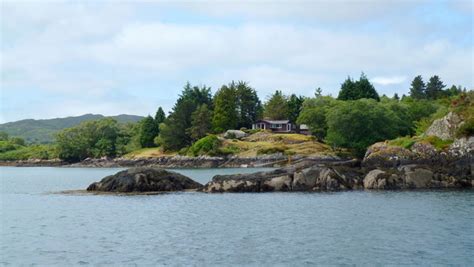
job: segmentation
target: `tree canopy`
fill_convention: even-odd
[[[192,126],[192,114],[200,105],[205,104],[209,107],[213,105],[211,95],[210,88],[203,86],[201,87],[197,86],[193,86],[188,82],[185,86],[182,92],[175,104],[170,114],[163,123],[161,123],[159,127],[160,133],[157,139],[157,143],[161,145],[166,150],[177,150],[191,144],[193,140],[188,129]]]
[[[280,90],[276,90],[274,94],[272,94],[264,105],[264,117],[267,118],[277,120],[288,119],[288,101],[286,96]]]
[[[214,112],[212,120],[213,130],[219,133],[225,131],[229,129],[234,129],[238,126],[239,119],[237,111],[237,92],[236,87],[233,81],[230,85],[223,85],[216,93],[214,97]]]
[[[105,119],[93,121],[87,121],[82,123],[75,127],[64,129],[57,134],[56,139],[59,157],[67,161],[79,161],[89,157],[116,156],[117,137],[120,135],[117,123],[114,119],[106,118]]]
[[[358,81],[353,81],[351,77],[348,77],[341,86],[340,92],[339,93],[338,100],[355,100],[365,98],[371,98],[379,101],[380,99],[378,94],[374,87],[370,82],[364,73],[362,73]]]

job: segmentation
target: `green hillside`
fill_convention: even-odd
[[[57,131],[77,125],[83,121],[96,120],[106,117],[99,114],[86,114],[80,116],[39,120],[29,119],[0,124],[0,130],[7,133],[13,137],[19,137],[24,139],[29,143],[49,143],[53,141],[54,135]],[[136,122],[142,119],[144,117],[133,115],[122,114],[115,116],[109,116],[121,123]]]

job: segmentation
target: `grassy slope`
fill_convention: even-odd
[[[242,157],[252,157],[263,154],[270,154],[274,148],[287,154],[291,154],[311,156],[322,155],[333,155],[334,153],[329,146],[315,141],[313,137],[299,134],[275,134],[264,132],[258,132],[240,140],[232,139],[223,139],[221,148],[228,151],[233,151],[233,154]],[[124,157],[131,158],[141,158],[150,157],[171,156],[178,154],[176,153],[163,153],[160,148],[146,148],[129,153]]]

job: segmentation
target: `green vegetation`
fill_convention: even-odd
[[[214,99],[214,114],[212,120],[213,128],[214,132],[222,132],[229,129],[235,129],[238,123],[237,102],[237,97],[236,93],[235,84],[232,82],[229,86],[225,85],[220,88],[216,93]]]
[[[201,104],[192,114],[192,118],[191,116],[192,122],[190,130],[189,128],[188,130],[191,136],[194,141],[198,140],[204,137],[207,133],[211,132],[212,123],[211,125],[212,112],[211,111],[206,104]]]
[[[409,136],[404,136],[406,137],[399,137],[390,141],[389,142],[390,145],[402,147],[408,149],[409,149],[417,142],[413,138]]]
[[[288,109],[287,96],[283,95],[282,91],[277,90],[274,94],[270,96],[267,102],[265,103],[264,108],[264,117],[267,118],[271,118],[275,120],[280,120],[287,119],[288,117]]]
[[[212,107],[212,100],[210,88],[204,86],[200,87],[196,86],[192,86],[187,82],[182,93],[175,104],[171,112],[164,122],[159,125],[160,134],[156,141],[157,144],[161,146],[165,150],[172,150],[176,151],[191,145],[193,140],[189,130],[192,126],[192,114],[199,106],[205,104],[209,107]]]
[[[416,142],[427,142],[439,149],[444,149],[453,141],[421,136],[435,119],[441,118],[451,111],[460,115],[465,122],[457,131],[457,136],[468,136],[473,134],[474,124],[473,92],[454,85],[447,89],[439,77],[434,74],[425,85],[422,76],[415,77],[410,88],[410,96],[380,96],[363,72],[358,81],[354,81],[349,77],[342,83],[338,97],[323,96],[321,88],[316,89],[314,97],[287,95],[277,89],[262,106],[255,90],[245,82],[239,81],[224,85],[212,96],[210,87],[194,86],[187,82],[168,117],[160,106],[153,117],[148,116],[137,121],[135,117],[122,118],[136,121],[124,124],[109,118],[94,120],[96,115],[74,118],[38,121],[30,120],[0,125],[0,129],[13,126],[28,132],[28,127],[35,129],[40,121],[43,129],[48,129],[48,133],[57,132],[55,145],[43,145],[31,144],[32,139],[25,141],[16,134],[0,133],[0,160],[9,160],[35,158],[45,159],[58,158],[68,161],[79,161],[89,157],[154,157],[180,154],[193,156],[204,155],[234,155],[244,157],[275,153],[290,155],[352,154],[359,157],[363,156],[367,147],[378,141],[391,140],[388,144],[409,148]],[[263,118],[278,120],[289,120],[297,125],[306,124],[310,129],[312,136],[296,134],[274,134],[260,130],[248,130],[254,122]],[[241,129],[251,135],[239,140],[231,137],[224,139],[222,133],[230,129]]]
[[[349,101],[343,102],[330,109],[327,115],[328,127],[326,139],[332,146],[349,148],[353,150],[357,156],[362,157],[367,147],[378,141],[395,138],[398,133],[398,123],[400,119],[394,112],[382,104],[372,99],[361,99],[356,101]]]
[[[30,119],[0,124],[0,132],[5,132],[12,136],[18,137],[23,139],[28,143],[46,144],[54,142],[55,134],[62,129],[69,128],[77,125],[84,121],[90,121],[104,118],[104,115],[87,114],[82,116],[39,120]],[[139,122],[143,117],[140,116],[130,115],[120,115],[116,116],[109,117],[122,124]]]
[[[362,73],[358,81],[353,81],[351,77],[348,77],[341,86],[341,89],[339,93],[338,100],[354,100],[366,98],[370,98],[374,99],[378,101],[380,100],[379,96],[373,85],[369,81],[365,74]]]
[[[273,154],[278,153],[284,153],[286,152],[288,148],[285,146],[272,146],[274,147],[264,148],[257,150],[257,155]]]
[[[95,121],[87,121],[82,123],[77,126],[63,130],[58,133],[56,138],[57,142],[58,155],[60,158],[70,162],[82,160],[89,157],[95,157],[95,158],[107,156],[112,157],[123,153],[129,139],[119,128],[117,121],[109,118]]]
[[[27,146],[24,140],[20,138],[16,137],[9,137],[7,133],[3,132],[0,132],[0,160],[24,160],[32,158],[39,159],[52,159],[58,157],[56,148],[52,145],[33,145]]]
[[[189,148],[188,153],[189,153],[194,156],[205,155],[215,156],[220,154],[219,149],[221,142],[216,135],[209,135],[197,141]]]

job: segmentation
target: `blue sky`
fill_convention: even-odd
[[[215,91],[223,84],[235,80],[245,80],[258,91],[260,97],[264,99],[275,90],[311,96],[317,87],[321,87],[324,94],[337,95],[340,85],[348,75],[357,78],[363,70],[381,94],[406,94],[413,76],[422,75],[426,80],[437,73],[447,85],[457,84],[473,89],[473,6],[472,1],[231,1],[164,2],[160,1],[69,1],[5,1],[1,2],[1,110],[0,123],[28,118],[50,118],[95,113],[114,115],[124,113],[141,115],[154,114],[158,106],[170,110],[186,81],[199,85],[209,85]]]

